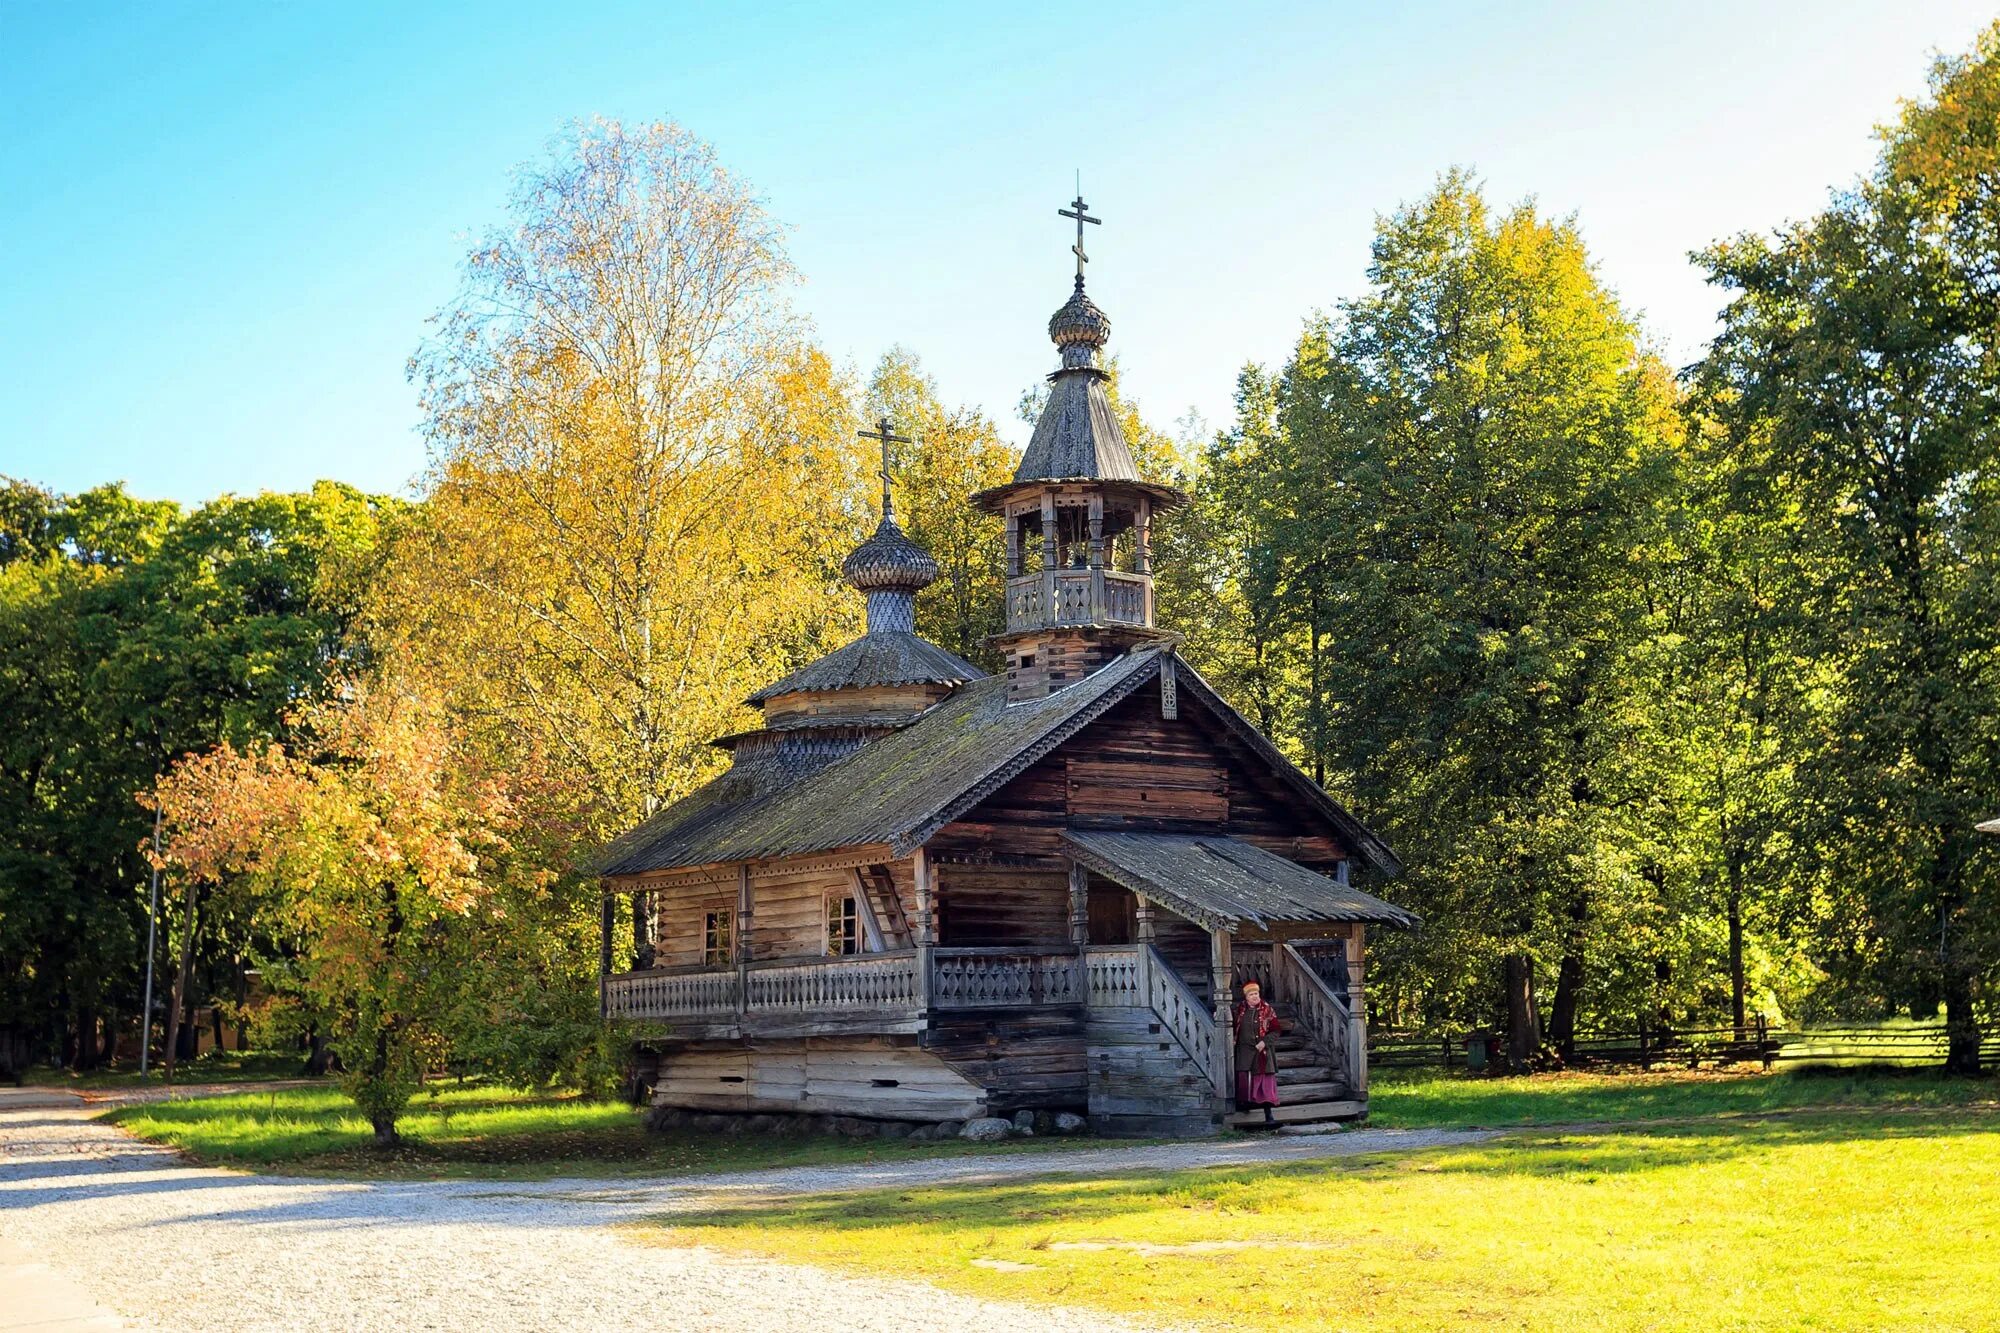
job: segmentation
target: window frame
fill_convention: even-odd
[[[703,966],[711,968],[733,966],[737,961],[738,934],[735,904],[715,902],[701,906],[700,943]],[[719,949],[713,942],[720,940]]]
[[[856,891],[848,889],[828,892],[823,898],[823,948],[827,957],[852,957],[864,952],[866,947],[859,904]],[[843,927],[842,935],[835,937],[836,923]],[[836,948],[836,943],[848,947]]]

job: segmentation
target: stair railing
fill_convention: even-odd
[[[1334,990],[1291,943],[1280,943],[1273,951],[1273,971],[1279,995],[1292,1006],[1309,1039],[1330,1059],[1332,1067],[1351,1091],[1356,1085],[1350,1050],[1351,1016],[1347,998]]]
[[[1214,1015],[1155,946],[1146,943],[1140,950],[1146,1003],[1218,1093],[1226,1092],[1223,1065],[1222,1035]]]

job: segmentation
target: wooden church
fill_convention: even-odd
[[[1254,977],[1285,1019],[1278,1057],[1282,1121],[1354,1118],[1367,1110],[1363,943],[1368,925],[1413,926],[1411,915],[1354,887],[1357,876],[1392,877],[1400,868],[1388,848],[1287,759],[1177,655],[1174,636],[1155,627],[1149,526],[1184,497],[1140,477],[1108,403],[1099,359],[1110,321],[1085,293],[1079,199],[1076,289],[1048,325],[1062,362],[1014,480],[972,498],[1005,522],[1005,674],[996,677],[914,634],[914,599],[938,568],[897,526],[886,485],[880,526],[844,563],[845,578],[867,599],[866,635],[751,696],[763,725],[716,741],[734,760],[727,772],[615,841],[604,852],[603,1012],[638,1032],[638,1067],[656,1106],[714,1112],[817,1114],[929,1122],[1047,1109],[1084,1114],[1100,1133],[1208,1134],[1233,1117],[1229,1012],[1239,984]],[[629,910],[635,944],[631,958],[612,959],[613,928]]]

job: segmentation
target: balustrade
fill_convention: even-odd
[[[1049,625],[1105,623],[1141,626],[1147,624],[1148,577],[1089,567],[1062,569],[1015,576],[1008,580],[1006,592],[1007,627],[1011,631]]]
[[[917,963],[914,953],[906,951],[890,954],[863,955],[784,965],[752,965],[746,972],[746,1010],[759,1013],[826,1013],[912,1009],[918,1004]]]
[[[1086,983],[1076,955],[985,949],[938,949],[933,952],[931,1001],[939,1009],[995,1007],[1082,1005],[1085,1001]]]

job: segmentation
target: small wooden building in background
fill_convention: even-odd
[[[1106,1133],[1209,1133],[1230,1117],[1229,1007],[1240,982],[1254,976],[1287,1019],[1279,1060],[1284,1120],[1349,1118],[1366,1113],[1364,930],[1371,924],[1414,925],[1409,914],[1354,887],[1355,872],[1395,875],[1391,851],[1297,768],[1193,671],[1154,623],[1150,522],[1182,497],[1140,478],[1107,401],[1098,356],[1110,329],[1079,279],[1049,328],[1063,361],[1014,481],[974,498],[1004,519],[1007,563],[1004,675],[995,678],[914,634],[914,598],[938,571],[896,524],[886,493],[880,527],[845,563],[846,577],[868,600],[865,636],[752,696],[763,725],[718,741],[734,753],[731,770],[611,844],[601,860],[605,891],[604,1013],[638,1026],[640,1072],[662,1107],[934,1121],[1035,1109],[1077,1111]],[[612,959],[613,923],[630,912],[633,957]]]

